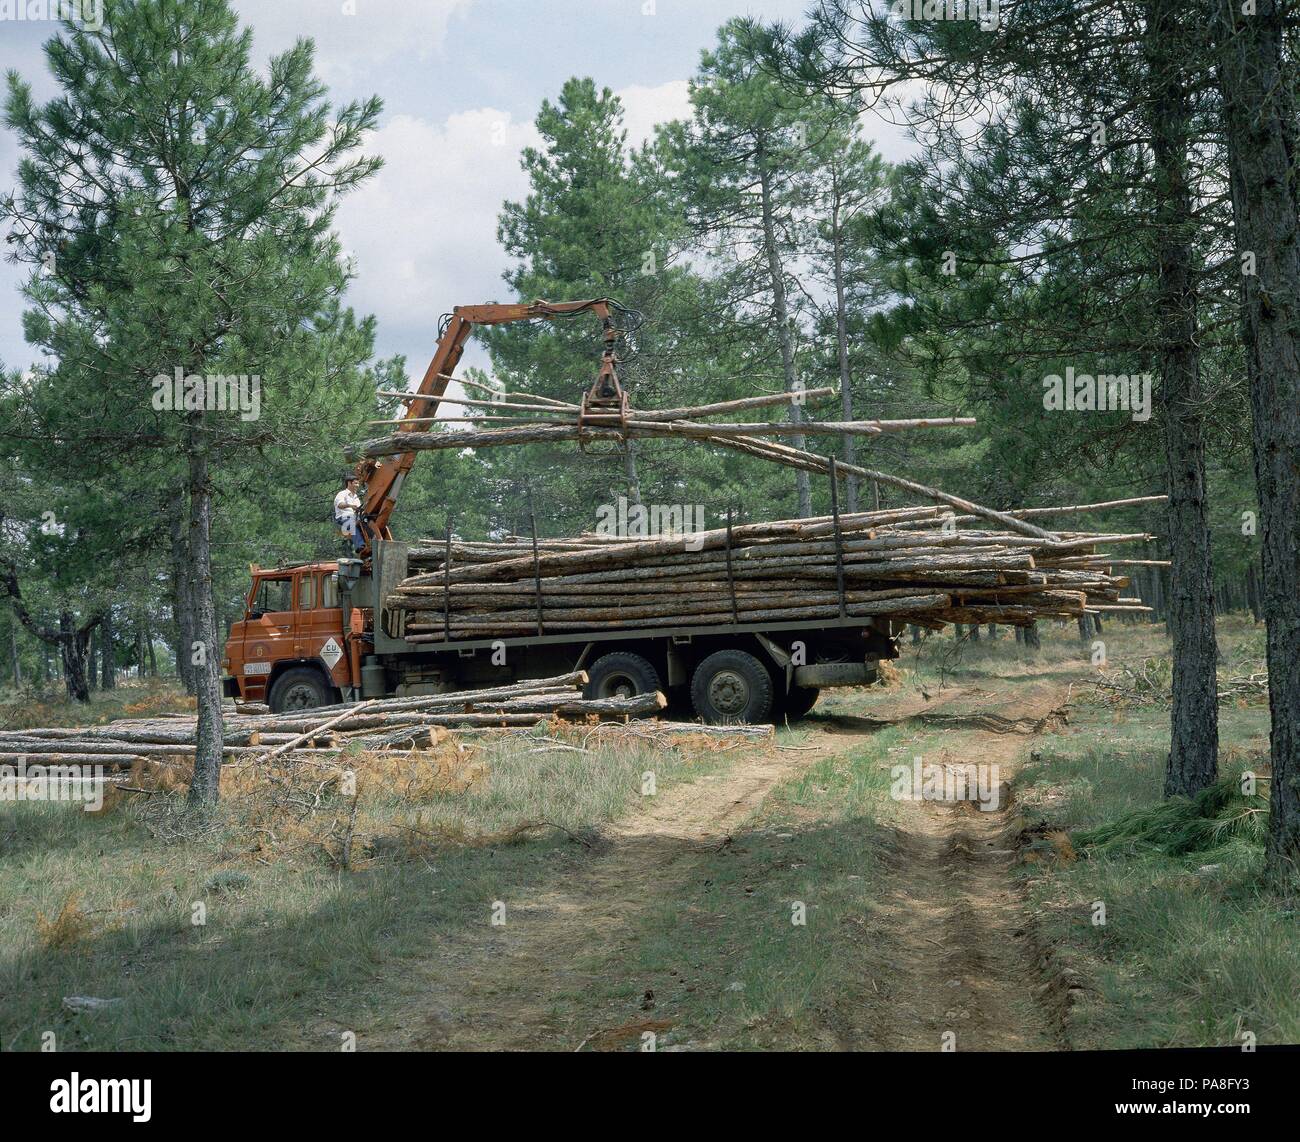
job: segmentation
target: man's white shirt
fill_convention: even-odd
[[[336,515],[347,516],[354,515],[357,509],[362,505],[358,496],[347,487],[338,492],[334,499],[334,511]]]

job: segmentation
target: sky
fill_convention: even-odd
[[[586,75],[621,96],[631,143],[650,137],[656,123],[689,116],[687,82],[722,23],[737,15],[798,24],[813,0],[385,0],[233,0],[242,22],[253,28],[255,63],[259,65],[303,36],[316,42],[318,72],[335,104],[379,94],[385,109],[365,151],[383,156],[386,165],[370,182],[343,200],[337,219],[339,235],[358,270],[347,300],[358,313],[377,316],[377,355],[405,354],[408,372],[420,377],[436,343],[438,317],[458,305],[511,299],[501,275],[510,263],[496,240],[496,223],[502,202],[524,198],[528,185],[519,165],[520,151],[538,139],[532,123],[544,98],[555,99],[567,78]],[[40,48],[57,28],[51,21],[0,19],[0,69],[17,69],[41,100],[56,94]],[[0,263],[0,361],[8,368],[27,368],[35,359],[21,332],[23,268]],[[885,158],[900,158],[909,148],[900,131],[884,124],[868,124],[868,132]],[[0,124],[0,187],[11,188],[19,155],[14,136]],[[483,351],[471,346],[464,364],[486,366]]]

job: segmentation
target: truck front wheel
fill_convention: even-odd
[[[754,656],[744,651],[729,649],[716,652],[703,659],[692,676],[691,693],[695,711],[709,724],[763,723],[772,713],[774,686],[766,667]]]
[[[334,692],[319,671],[308,667],[288,669],[272,686],[269,698],[270,709],[275,713],[314,708],[334,704]]]
[[[658,672],[650,661],[638,654],[626,652],[614,652],[598,658],[588,672],[588,680],[583,694],[588,698],[606,698],[631,697],[653,693],[662,689]]]

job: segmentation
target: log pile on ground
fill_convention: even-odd
[[[298,759],[333,757],[344,749],[377,750],[427,747],[449,729],[529,726],[545,719],[638,718],[655,715],[667,705],[662,693],[586,700],[580,688],[588,681],[585,672],[577,671],[565,675],[484,689],[359,702],[278,714],[228,714],[224,720],[224,757],[229,761],[260,762],[291,757]],[[38,728],[0,731],[0,765],[79,765],[128,770],[137,760],[192,757],[195,751],[195,718],[182,715],[151,719],[124,719],[99,726],[68,728]]]
[[[1077,616],[1085,612],[1146,610],[1123,592],[1130,579],[1114,572],[1104,547],[1152,538],[1142,533],[1046,532],[1011,513],[1000,513],[1014,529],[971,529],[988,511],[959,518],[941,505],[752,524],[640,541],[589,535],[560,540],[509,539],[503,542],[427,541],[409,552],[410,575],[386,598],[389,611],[404,612],[404,638],[419,643],[616,630],[881,617],[938,629],[949,623],[1028,625],[1040,618]]]

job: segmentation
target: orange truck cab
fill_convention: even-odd
[[[315,562],[273,569],[255,569],[243,619],[232,624],[223,659],[224,695],[252,702],[267,702],[276,712],[329,705],[353,696],[355,656],[360,650],[352,631],[346,630],[339,595],[336,562]]]

